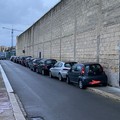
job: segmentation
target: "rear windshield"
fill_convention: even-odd
[[[70,68],[75,64],[77,63],[75,62],[71,62],[69,63],[65,63],[65,67],[69,67]]]
[[[102,69],[101,65],[97,64],[93,64],[91,65],[87,65],[85,66],[86,72],[88,75],[88,76],[92,76],[101,75],[103,73],[103,69]]]
[[[56,62],[56,60],[47,60],[45,63],[49,65],[50,64],[55,64]]]

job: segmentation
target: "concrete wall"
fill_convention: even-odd
[[[24,55],[22,52],[23,48],[26,52],[25,55],[29,55],[34,57],[38,57],[40,51],[43,58],[54,58],[58,60],[73,60],[81,62],[100,62],[103,66],[108,76],[109,80],[109,84],[113,86],[119,86],[119,58],[120,56],[119,52],[118,47],[120,43],[120,0],[63,0],[53,8],[45,15],[32,26],[18,37],[17,44],[17,55]]]

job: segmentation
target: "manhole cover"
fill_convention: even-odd
[[[40,117],[33,117],[28,120],[44,120],[44,118]]]

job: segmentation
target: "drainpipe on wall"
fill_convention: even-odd
[[[99,60],[100,48],[100,35],[98,35],[97,38],[97,61],[99,64]]]
[[[74,8],[74,15],[75,21],[74,25],[75,23],[74,34],[74,61],[76,61],[76,41],[77,29],[77,21],[76,8],[77,4],[76,6],[76,2],[75,1]]]
[[[98,19],[97,33],[97,61],[99,64],[100,60],[100,56],[99,58],[100,52],[100,35],[102,24],[102,16],[103,18],[102,13],[102,0],[99,0],[99,4],[98,7],[99,5],[98,17],[99,21]]]
[[[118,47],[119,59],[118,57],[119,61],[119,87],[120,85],[120,40],[118,43]],[[120,36],[119,37],[120,39]]]

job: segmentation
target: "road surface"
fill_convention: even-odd
[[[33,72],[29,69],[18,64],[14,63],[10,61],[5,60],[0,62],[15,92],[18,96],[23,105],[26,112],[28,118],[37,118],[35,119],[38,120],[120,120],[120,103],[115,101],[96,94],[88,91],[79,89],[77,86],[73,85],[69,85],[64,82],[61,82],[56,79],[49,78],[48,76],[43,76],[34,72]],[[43,118],[41,119],[37,119],[38,118]],[[28,119],[31,120],[33,119]]]

